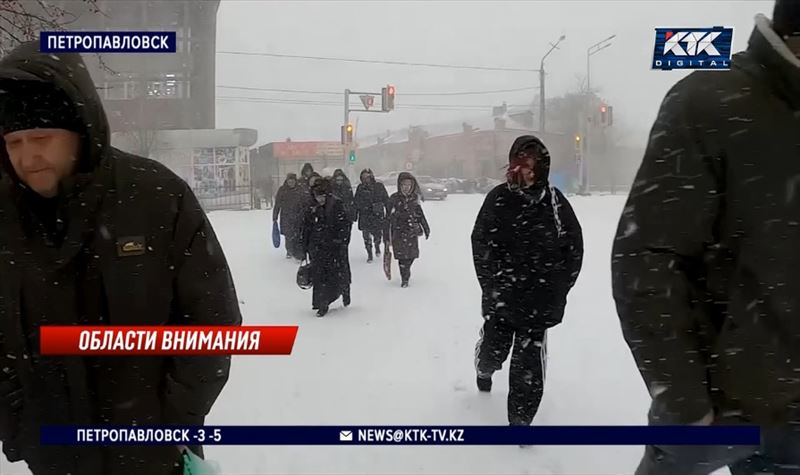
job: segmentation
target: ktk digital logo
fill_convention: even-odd
[[[701,69],[724,70],[730,69],[730,63],[732,46],[733,28],[717,27],[710,28],[657,28],[652,69],[668,70],[679,69]]]

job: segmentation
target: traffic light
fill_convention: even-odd
[[[600,108],[600,125],[606,127],[611,126],[613,122],[613,118],[612,114],[613,108],[603,103]]]
[[[576,152],[580,151],[581,147],[581,136],[578,134],[576,134],[574,139],[575,141],[575,148]]]
[[[345,145],[350,144],[353,142],[354,129],[352,124],[348,124],[341,127],[341,143]]]
[[[354,163],[356,160],[356,154],[355,150],[351,150],[349,154],[349,161],[350,163]]]
[[[613,107],[611,106],[607,106],[607,126],[609,126],[613,125]]]
[[[396,91],[395,86],[389,85],[382,89],[382,111],[386,112],[394,110],[395,106],[395,99]]]

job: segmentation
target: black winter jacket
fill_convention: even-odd
[[[0,387],[14,386],[21,399],[6,391],[0,396],[0,442],[9,461],[25,460],[35,475],[139,475],[165,475],[173,472],[180,456],[175,446],[44,447],[39,444],[39,427],[46,424],[201,425],[228,379],[230,357],[41,357],[38,345],[39,326],[44,324],[157,325],[175,324],[240,325],[241,317],[233,281],[223,252],[207,217],[187,184],[161,164],[111,148],[110,133],[104,110],[84,63],[78,54],[40,54],[38,41],[23,44],[0,61],[0,79],[23,77],[52,83],[66,92],[76,106],[86,129],[77,173],[63,183],[60,194],[47,205],[46,214],[14,176],[1,138],[0,157],[5,171],[0,179],[0,365]]]
[[[374,177],[370,174],[370,180],[367,184],[361,183],[358,186],[354,198],[355,212],[359,230],[376,231],[381,231],[385,224],[386,214],[386,208],[389,196],[383,183],[377,182]]]
[[[483,292],[482,307],[484,318],[501,317],[520,328],[544,329],[557,325],[562,319],[569,290],[574,286],[582,265],[583,247],[581,227],[567,199],[555,188],[536,188],[523,191],[509,189],[508,184],[501,184],[488,193],[476,220],[472,235],[473,259],[477,276]]]
[[[768,19],[759,16],[747,50],[734,56],[730,72],[695,72],[676,84],[665,97],[651,132],[649,143],[619,225],[613,253],[613,290],[624,334],[653,397],[652,414],[660,423],[685,423],[699,420],[710,411],[735,411],[760,424],[781,424],[790,420],[800,404],[800,381],[797,370],[800,359],[800,118],[800,62],[770,28]]]

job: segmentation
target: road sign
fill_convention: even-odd
[[[359,96],[366,110],[369,110],[374,104],[374,96],[370,95],[362,95],[360,96]]]
[[[409,171],[413,170],[413,163],[411,162],[406,162],[405,165],[405,169]]]

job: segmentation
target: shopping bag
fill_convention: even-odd
[[[281,242],[281,235],[278,223],[277,222],[273,222],[272,234],[272,238],[273,244],[275,248],[280,248]]]

